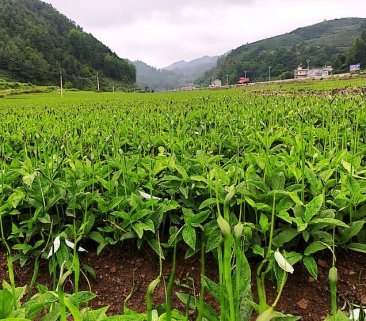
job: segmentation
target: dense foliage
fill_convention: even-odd
[[[301,64],[306,68],[309,59],[311,67],[320,67],[326,65],[333,65],[335,68],[335,72],[347,70],[349,63],[356,63],[361,62],[357,55],[352,52],[346,52],[351,47],[362,55],[364,55],[364,51],[355,48],[360,48],[361,43],[354,44],[355,41],[366,28],[365,19],[357,18],[346,18],[327,21],[311,26],[297,29],[289,33],[242,46],[234,50],[226,56],[220,58],[217,67],[206,73],[198,82],[202,84],[208,84],[213,77],[225,81],[228,74],[229,78],[229,83],[236,83],[241,76],[244,76],[244,71],[247,71],[247,75],[253,81],[261,81],[268,80],[269,74],[268,66],[271,66],[271,75],[272,79],[284,79],[293,78],[293,70]]]
[[[92,238],[98,245],[98,252],[108,245],[132,239],[140,246],[145,243],[156,249],[156,231],[163,232],[171,225],[183,228],[183,237],[189,248],[187,256],[199,251],[202,234],[208,238],[207,251],[215,250],[219,243],[219,231],[216,222],[218,204],[222,204],[230,188],[234,188],[230,203],[230,224],[236,224],[239,216],[245,221],[249,251],[261,256],[268,231],[269,217],[274,209],[276,216],[274,243],[276,247],[293,249],[295,244],[301,258],[305,249],[304,263],[314,275],[316,263],[308,257],[314,253],[305,250],[311,242],[321,241],[331,245],[335,228],[335,241],[338,246],[365,251],[365,206],[366,201],[365,168],[365,116],[364,101],[361,96],[325,98],[314,96],[251,96],[235,91],[230,93],[224,92],[160,95],[88,96],[84,94],[71,94],[63,100],[52,99],[27,102],[27,109],[22,101],[3,100],[0,115],[2,119],[0,149],[1,170],[0,174],[1,202],[0,213],[5,238],[19,250],[19,257],[23,262],[42,247],[50,248],[48,242],[59,234],[73,240],[74,223],[82,242]]]
[[[339,54],[336,59],[335,66],[338,70],[347,72],[349,69],[349,65],[354,64],[360,63],[362,69],[365,69],[366,63],[366,25],[364,25],[364,30],[360,36],[356,39],[351,48],[344,54]]]
[[[73,22],[55,10],[52,6],[37,0],[0,0],[0,74],[9,79],[40,84],[59,84],[59,71],[63,71],[65,84],[70,87],[89,88],[96,88],[96,72],[100,73],[101,82],[107,83],[107,79],[126,84],[133,84],[136,79],[136,72],[134,67],[127,59],[121,59],[114,53],[90,34],[86,33]]]
[[[365,98],[361,90],[349,95],[329,95],[330,90],[304,96],[300,85],[297,94],[267,92],[261,95],[238,90],[165,94],[106,94],[66,92],[63,99],[54,93],[20,97],[28,100],[2,98],[0,138],[0,235],[2,244],[7,253],[9,284],[4,281],[0,290],[0,318],[23,321],[36,320],[90,320],[140,320],[189,320],[190,308],[196,310],[197,321],[250,321],[253,309],[259,313],[257,320],[278,319],[292,321],[300,319],[275,310],[286,282],[287,273],[292,273],[302,263],[314,278],[318,277],[316,254],[320,251],[329,251],[334,254],[329,279],[332,314],[326,320],[347,320],[346,315],[337,309],[337,280],[336,255],[344,249],[366,253]],[[152,248],[160,258],[160,272],[146,290],[146,313],[138,313],[128,310],[125,300],[123,315],[110,317],[106,315],[107,307],[95,311],[82,305],[95,297],[92,293],[79,291],[81,273],[93,273],[93,269],[79,261],[79,253],[96,246],[98,254],[108,245],[125,243]],[[185,316],[172,308],[178,242],[188,257],[201,251],[201,283],[199,295],[192,292],[175,294],[187,307]],[[33,276],[28,288],[16,288],[13,265],[14,260],[33,263]],[[36,284],[40,260],[47,260],[52,278],[52,291]],[[214,252],[218,266],[218,283],[205,276],[205,252]],[[253,303],[251,269],[247,259],[254,256],[261,260],[255,276],[259,304]],[[265,280],[271,275],[276,282],[278,292],[275,301],[268,304]],[[165,288],[165,303],[153,309],[153,294],[160,282]],[[163,274],[162,263],[167,254],[173,258],[169,279]],[[205,290],[219,303],[219,312],[205,302]],[[73,294],[64,293],[65,281],[71,281]],[[316,83],[321,89],[339,82]],[[354,80],[341,83],[355,85]]]

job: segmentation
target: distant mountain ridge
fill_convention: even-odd
[[[156,90],[166,90],[175,89],[186,85],[192,82],[199,77],[200,77],[207,71],[215,67],[219,56],[210,57],[209,55],[187,62],[183,60],[179,61],[159,70],[153,67],[152,67],[141,61],[137,61],[133,62],[137,72],[136,81],[137,85],[145,89]]]
[[[141,61],[134,61],[133,63],[136,69],[136,82],[138,86],[145,90],[152,90],[156,91],[167,90],[175,89],[183,84],[181,80],[183,76],[172,71],[161,69],[159,70]]]
[[[181,80],[184,82],[192,82],[196,79],[200,77],[206,72],[216,66],[218,60],[218,56],[203,56],[205,57],[198,58],[187,62],[183,60],[172,64],[167,67],[163,68],[163,69],[175,72],[175,73],[183,75]]]
[[[189,61],[182,60],[174,63],[162,69],[169,70],[184,69],[188,69],[199,66],[204,65],[210,65],[215,66],[217,62],[218,58],[218,56],[206,56],[208,55]]]
[[[220,56],[216,67],[208,71],[201,77],[196,82],[202,85],[207,85],[212,78],[218,78],[222,80],[229,78],[229,83],[236,83],[238,79],[246,73],[253,81],[262,81],[268,79],[269,71],[269,66],[272,78],[284,79],[293,77],[293,70],[300,64],[307,65],[307,60],[311,66],[315,66],[334,65],[335,69],[342,70],[345,66],[344,55],[346,51],[350,49],[356,40],[366,28],[366,18],[343,18],[326,21],[309,26],[300,28],[285,34],[243,45],[233,50],[225,56]]]

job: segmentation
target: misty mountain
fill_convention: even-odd
[[[172,64],[164,68],[163,69],[175,72],[175,73],[183,75],[186,81],[192,81],[201,76],[207,71],[211,69],[217,65],[218,56],[209,57],[211,56],[205,56],[200,58],[192,60],[187,62],[183,60]]]
[[[137,72],[136,81],[138,86],[144,89],[146,87],[153,90],[167,90],[179,88],[192,82],[203,75],[207,71],[216,66],[218,56],[213,57],[206,56],[187,62],[183,60],[172,64],[162,69],[157,69],[148,65],[141,61],[135,61],[134,63]]]
[[[183,75],[172,71],[161,69],[159,70],[141,61],[134,61],[133,63],[136,69],[136,81],[137,85],[143,89],[153,90],[158,91],[175,89],[183,85],[182,79],[184,78]]]

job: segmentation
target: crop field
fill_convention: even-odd
[[[348,94],[253,94],[245,90],[222,90],[171,93],[139,94],[66,92],[62,99],[57,93],[12,96],[0,99],[0,228],[3,251],[6,255],[8,276],[0,293],[0,297],[6,304],[0,305],[0,318],[11,320],[198,320],[232,321],[239,320],[300,320],[302,309],[292,317],[285,308],[276,309],[284,297],[283,291],[295,271],[301,270],[314,280],[318,279],[318,257],[331,258],[326,292],[328,320],[347,320],[358,312],[362,321],[365,293],[361,290],[342,308],[344,301],[336,290],[341,279],[337,273],[337,258],[350,256],[364,260],[366,253],[366,106],[363,92]],[[94,266],[82,263],[87,251],[100,255],[117,248],[140,248],[142,257],[147,252],[156,263],[156,275],[142,295],[144,312],[138,313],[128,307],[128,300],[134,293],[120,300],[124,312],[112,317],[105,308],[94,309],[88,304],[96,295],[79,287],[80,280],[95,275]],[[186,290],[175,293],[177,262],[183,255],[186,261],[197,256],[200,286],[193,291]],[[32,274],[28,285],[17,283],[15,270],[31,265]],[[49,288],[37,283],[41,265],[50,271]],[[217,275],[212,279],[207,276],[205,262],[208,257],[213,258]],[[164,303],[158,306],[153,299],[157,287],[164,289]],[[365,288],[365,271],[360,271],[358,286]],[[174,303],[178,296],[185,308],[177,310]],[[170,267],[168,277],[163,271],[167,261]],[[321,320],[318,315],[303,320]]]

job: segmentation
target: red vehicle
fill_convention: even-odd
[[[240,77],[238,83],[239,84],[243,84],[251,82],[250,81],[250,79],[246,77]]]

